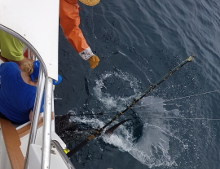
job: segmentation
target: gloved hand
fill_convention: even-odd
[[[90,67],[93,69],[98,65],[100,60],[98,56],[94,55],[92,57],[88,59],[89,61]]]

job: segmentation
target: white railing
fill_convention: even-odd
[[[44,169],[49,169],[50,164],[50,160],[51,144],[51,124],[52,102],[53,102],[52,97],[52,79],[48,77],[47,79],[46,77],[45,93],[44,110],[47,113],[44,113],[43,128],[43,143],[42,147],[43,149],[42,153],[41,168]],[[38,119],[36,119],[37,121],[38,123]],[[39,112],[38,113],[39,115]]]
[[[38,80],[38,84],[37,91],[36,95],[34,108],[33,111],[34,111],[33,122],[32,121],[30,132],[28,144],[26,153],[25,164],[25,169],[28,168],[28,164],[29,152],[30,144],[34,144],[36,139],[37,129],[38,125],[38,121],[40,113],[41,102],[42,100],[43,92],[45,84],[45,79],[44,74],[41,68],[40,69]]]
[[[21,41],[30,49],[40,62],[41,68],[40,66],[40,71],[38,80],[39,80],[37,87],[37,91],[34,108],[34,116],[33,121],[31,125],[31,129],[29,139],[26,156],[25,159],[25,169],[28,169],[28,165],[29,149],[30,144],[34,144],[35,142],[37,131],[37,126],[39,117],[40,107],[44,89],[45,87],[44,106],[44,112],[43,129],[43,133],[42,152],[41,169],[49,169],[50,167],[50,160],[51,140],[51,119],[52,101],[53,103],[52,96],[52,91],[53,93],[52,86],[52,80],[51,78],[47,76],[47,69],[43,61],[43,60],[35,48],[24,38],[20,35],[14,31],[0,24],[0,29],[10,34]]]
[[[62,147],[61,146],[58,141],[54,140],[52,140],[51,145],[55,147],[59,153],[65,163],[68,168],[69,169],[75,169],[71,162],[67,156],[64,152]]]

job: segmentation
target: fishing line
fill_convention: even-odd
[[[91,16],[92,19],[91,18],[92,21],[92,30],[93,36],[94,50],[96,51],[95,47],[96,49],[96,41],[95,43],[96,39],[95,41],[96,37],[94,31],[94,22],[93,9],[93,5],[91,10],[92,12],[91,11],[92,15],[92,18]]]
[[[95,51],[96,45],[95,43],[96,39],[95,41],[96,37],[95,39],[94,28],[93,13],[93,5],[91,8],[91,16],[92,26],[93,40],[95,53],[96,53],[96,49]],[[85,91],[85,87],[84,86],[83,90],[80,95],[78,103],[76,105],[77,107],[82,97],[83,92]],[[91,71],[91,70],[89,67],[88,73],[88,77],[90,77]],[[81,67],[83,71],[82,64],[81,66]]]
[[[77,107],[82,97],[83,92],[84,94],[85,88],[84,86],[83,89],[81,92],[80,96],[78,100],[78,103],[76,105]],[[88,73],[88,77],[90,76],[91,72],[91,71],[89,67]],[[81,67],[83,71],[82,64],[81,66]],[[87,79],[88,78],[85,79],[86,81]]]
[[[190,120],[202,120],[215,121],[219,121],[220,119],[216,119],[204,118],[199,118],[195,117],[194,119],[194,117],[190,118],[184,117],[169,117],[155,116],[148,115],[146,116],[142,116],[144,117],[148,117],[162,119],[175,119]],[[99,113],[97,114],[88,114],[74,115],[69,115],[72,116],[84,116],[88,115],[89,116],[93,115],[96,116],[94,115],[108,116],[112,116],[111,114],[107,113]]]
[[[216,119],[202,118],[191,118],[177,117],[159,117],[157,118],[166,119],[176,119],[189,120],[201,120],[214,121],[219,121],[220,119]]]
[[[157,116],[151,115],[147,115],[145,116],[141,116],[144,117],[148,117],[162,119],[175,119],[190,120],[202,120],[215,121],[219,121],[220,119],[216,119],[204,118],[193,117],[189,118],[187,117],[167,117]],[[112,114],[106,113],[99,113],[95,114],[78,114],[80,115],[74,114],[70,114],[70,116],[93,116],[91,115],[96,116],[98,115],[103,116],[112,116]],[[135,117],[138,118],[140,117]]]
[[[168,117],[154,116],[143,116],[145,117],[149,117],[161,119],[171,119],[169,120],[175,119],[190,120],[200,120],[215,121],[220,121],[220,119],[216,119],[204,118],[196,118],[198,117],[195,118],[191,117],[193,118],[181,117]],[[98,114],[101,115],[108,116],[106,115],[111,116],[109,114]]]
[[[169,117],[155,116],[151,115],[153,116],[149,115],[146,115],[148,116],[142,116],[145,117],[149,117],[161,119],[169,119],[167,120],[171,119],[170,120],[174,119],[189,120],[200,120],[215,121],[220,121],[220,119],[218,118],[214,119],[206,118],[199,118],[195,117],[194,119],[194,117],[190,118],[186,117]]]
[[[116,47],[116,51],[111,49],[105,48],[107,49],[104,49],[109,51],[106,53],[111,53],[111,54],[104,57],[103,55],[103,57],[109,65],[113,65],[112,64],[108,58],[109,57],[110,57],[114,54],[118,54],[118,53],[126,57],[132,64],[136,66],[137,69],[145,75],[146,79],[150,82],[151,81],[147,78],[148,76],[146,72],[142,72],[141,66],[140,65],[138,66],[137,62],[134,61],[124,53],[121,51],[120,50],[120,49],[123,50],[122,48],[126,48],[128,50],[127,42],[124,41],[122,37],[121,39],[121,32],[111,23],[110,23],[104,15],[104,12],[103,13],[103,26],[106,22],[106,27],[104,28],[108,31],[109,29],[114,35],[115,36],[110,38],[118,37],[119,41],[118,47]],[[103,12],[106,10],[102,4],[99,4],[99,6]],[[148,63],[148,62],[141,54],[141,57],[144,61],[144,62]],[[135,55],[140,55],[140,54],[135,53]],[[113,66],[113,70],[114,69],[117,67]],[[109,47],[108,43],[104,43],[107,44]],[[114,40],[115,42],[115,39]]]
[[[70,116],[86,116],[86,115],[90,116],[94,115],[92,116],[99,115],[104,115],[102,112],[101,113],[91,114],[71,114],[70,112]]]
[[[160,102],[156,102],[144,105],[140,106],[136,106],[133,108],[138,108],[151,105],[162,103],[172,101],[179,100],[192,97],[203,95],[213,93],[218,91],[219,93],[220,91],[219,89],[216,89],[216,90],[205,92],[203,93],[190,95],[178,98],[171,99],[162,101]]]

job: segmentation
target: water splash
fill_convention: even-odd
[[[165,118],[172,117],[182,117],[194,115],[196,111],[201,109],[202,102],[198,99],[193,99],[193,105],[190,99],[169,102],[168,101],[158,97],[149,96],[144,98],[136,105],[133,108],[142,124],[138,123],[133,123],[133,126],[124,124],[117,129],[111,137],[107,137],[105,134],[101,135],[101,139],[105,142],[116,147],[123,152],[127,152],[137,160],[150,168],[162,166],[163,167],[175,167],[179,165],[179,160],[184,161],[186,156],[183,154],[189,154],[193,147],[196,155],[201,151],[196,150],[195,148],[198,142],[196,136],[199,128],[193,128],[195,122],[178,120],[179,119],[171,120]],[[94,91],[94,95],[101,104],[105,110],[110,110],[114,109],[119,110],[124,110],[124,104],[130,104],[132,99],[137,97],[140,93],[140,87],[137,79],[130,74],[117,70],[117,72],[106,72],[97,80],[95,80],[96,84],[93,89]],[[74,120],[80,123],[84,123],[96,128],[104,126],[110,119],[106,119],[105,117],[96,117],[92,118],[84,116],[83,118],[76,117]],[[205,123],[197,124],[205,130],[210,131],[209,125]],[[135,133],[142,129],[141,136]],[[209,144],[211,136],[208,136],[206,140]],[[186,159],[192,163],[196,159]],[[129,95],[123,95],[123,93],[130,91]],[[116,87],[119,86],[118,91],[114,93]],[[122,87],[118,85],[122,83]],[[185,108],[187,104],[187,109]],[[159,116],[160,118],[155,118]],[[111,88],[113,88],[111,92]]]
[[[164,100],[160,98],[151,97],[147,97],[141,100],[141,106],[139,106],[137,110],[141,120],[143,121],[142,135],[136,143],[133,133],[134,129],[140,124],[133,126],[133,131],[127,128],[123,125],[118,128],[111,137],[107,137],[106,135],[102,135],[102,139],[107,143],[118,147],[121,151],[125,151],[131,154],[132,156],[143,164],[151,168],[157,166],[175,166],[177,165],[175,161],[180,155],[180,153],[187,149],[187,145],[177,136],[173,133],[171,128],[163,120],[159,119],[150,118],[146,116],[146,112],[149,112],[153,114],[172,114],[179,115],[179,110],[175,108],[167,110],[164,108],[166,104]],[[119,71],[117,72],[107,72],[101,76],[100,80],[96,80],[96,85],[93,89],[96,97],[102,103],[105,108],[109,110],[113,108],[119,111],[124,110],[124,104],[129,102],[140,94],[140,88],[137,79],[130,74]],[[133,92],[130,96],[125,97],[119,94],[121,93],[112,94],[108,93],[109,89],[108,83],[112,86],[116,86],[119,84],[123,84],[125,81],[128,85],[127,88]],[[175,152],[173,149],[174,147],[170,147],[171,142],[175,144]],[[148,104],[153,102],[158,102],[159,104]],[[102,121],[98,121],[99,125],[101,125]],[[116,78],[119,81],[115,81]],[[113,81],[110,79],[114,79]],[[122,92],[125,90],[124,88]],[[96,122],[97,125],[97,119]]]
[[[118,70],[118,72],[106,72],[105,74],[101,75],[100,79],[96,80],[96,86],[92,89],[94,89],[94,93],[98,100],[104,105],[107,110],[111,110],[114,109],[118,111],[122,110],[127,103],[137,96],[140,92],[140,87],[139,87],[137,78],[136,78],[125,72]],[[112,91],[113,93],[113,91],[116,91],[113,96]],[[112,90],[111,95],[109,91],[109,90]]]

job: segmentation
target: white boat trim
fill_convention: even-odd
[[[41,64],[38,80],[37,92],[35,102],[33,123],[32,121],[30,131],[20,136],[21,145],[20,147],[25,159],[24,168],[27,169],[50,169],[48,168],[59,169],[61,168],[66,169],[73,169],[74,168],[63,150],[66,146],[60,138],[55,132],[54,125],[54,119],[51,119],[51,114],[54,109],[53,87],[52,82],[53,79],[57,80],[58,76],[58,56],[59,10],[59,0],[48,1],[40,0],[22,0],[18,1],[14,0],[0,0],[0,29],[12,35],[24,43],[26,47],[32,51]],[[44,107],[43,126],[38,127],[39,112],[43,93],[44,91]],[[5,143],[3,133],[0,136],[0,150],[4,150]],[[1,160],[5,157],[7,160],[8,153],[0,152]],[[12,166],[9,161],[5,169],[12,168]],[[18,130],[29,125],[28,122],[21,127],[17,128]],[[55,156],[53,153],[50,152],[55,152]],[[50,141],[55,140],[57,141]]]
[[[48,1],[42,0],[18,0],[20,1],[12,0],[0,0],[0,21],[1,29],[11,34],[23,42],[30,49],[31,49],[38,58],[45,66],[48,70],[44,70],[45,75],[56,80],[57,80],[58,76],[58,44],[59,22],[59,0]]]

